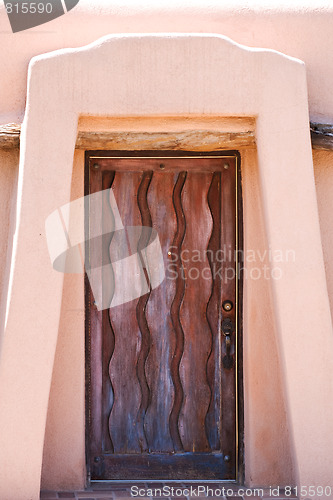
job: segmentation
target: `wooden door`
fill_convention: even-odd
[[[89,369],[88,464],[92,480],[131,479],[235,479],[237,455],[236,444],[236,359],[237,283],[235,258],[237,209],[236,204],[237,177],[235,156],[211,157],[148,158],[128,157],[88,158],[89,194],[109,189],[116,202],[124,229],[143,226],[156,229],[164,262],[165,277],[161,284],[131,301],[98,311],[93,294],[88,284],[87,307]],[[89,245],[89,261],[112,261],[113,238],[109,236]],[[112,202],[89,214],[89,227],[101,225],[112,215]],[[117,286],[131,286],[134,274],[125,270]],[[115,277],[100,276],[101,282]]]

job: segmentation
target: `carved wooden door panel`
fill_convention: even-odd
[[[104,309],[98,310],[96,299],[88,284],[87,303],[89,374],[88,464],[92,480],[129,479],[235,479],[237,455],[236,448],[236,357],[237,285],[235,253],[237,243],[236,228],[237,209],[236,204],[237,177],[235,156],[215,157],[168,158],[90,157],[88,161],[90,195],[106,189],[107,203],[89,214],[89,228],[103,224],[107,220],[121,219],[124,235],[127,228],[138,228],[137,247],[129,252],[137,258],[146,244],[143,227],[154,230],[159,246],[164,276],[158,286],[151,286],[148,268],[143,270],[149,286],[133,300],[112,302],[113,295],[121,289],[134,290],[138,276],[131,266],[121,268],[122,275],[115,278],[116,263],[124,257],[118,248],[119,242],[107,228],[107,236],[89,245],[89,261],[108,263],[100,278],[100,294],[109,294]],[[114,284],[112,294],[101,284],[108,280]]]

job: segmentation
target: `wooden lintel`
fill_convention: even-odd
[[[159,150],[163,149],[167,150],[214,151],[224,149],[238,149],[242,148],[255,147],[255,135],[254,131],[239,132],[232,132],[200,130],[188,130],[190,131],[168,132],[125,132],[120,131],[114,132],[79,132],[75,148],[97,150],[101,149],[114,150]]]
[[[255,148],[255,130],[241,131],[232,131],[190,130],[178,132],[159,132],[109,131],[85,131],[78,132],[76,149],[95,150],[93,149],[155,150],[164,149],[177,150],[210,151],[225,149]],[[314,123],[310,122],[312,148],[316,150],[333,150],[333,125]],[[11,123],[0,126],[0,148],[7,150],[19,147],[21,124]]]

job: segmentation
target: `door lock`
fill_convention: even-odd
[[[223,300],[222,306],[223,310],[227,312],[231,311],[233,308],[233,303],[229,300],[225,300],[224,302]]]
[[[225,318],[222,322],[222,331],[225,338],[225,349],[226,353],[222,360],[224,368],[227,369],[231,369],[233,366],[233,358],[231,354],[231,334],[232,334],[234,330],[234,326],[232,320],[229,318]]]

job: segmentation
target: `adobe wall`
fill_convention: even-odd
[[[266,121],[266,127],[275,126],[276,168],[286,172],[276,176],[275,183],[292,182],[284,194],[286,203],[300,201],[305,211],[301,223],[275,225],[277,230],[292,236],[283,243],[287,248],[297,233],[296,248],[309,244],[307,256],[301,259],[284,302],[282,295],[267,282],[251,280],[245,283],[244,328],[246,484],[287,484],[300,478],[298,455],[310,456],[308,463],[301,464],[301,475],[323,483],[325,477],[320,467],[327,455],[320,443],[321,433],[329,433],[329,423],[321,422],[321,430],[315,425],[310,452],[295,448],[295,443],[308,440],[307,430],[316,419],[317,403],[309,409],[309,424],[298,437],[293,434],[295,411],[290,409],[290,390],[296,390],[305,363],[312,365],[311,351],[302,357],[297,342],[311,344],[314,330],[320,331],[324,341],[313,368],[318,376],[309,387],[316,399],[316,383],[327,376],[331,360],[324,354],[331,351],[329,336],[331,326],[322,264],[320,264],[320,240],[316,227],[316,205],[307,152],[302,160],[302,146],[296,154],[297,144],[304,144],[293,127],[295,117],[287,113],[278,119],[282,99],[269,111],[272,122]],[[81,46],[109,33],[171,31],[217,32],[251,46],[273,48],[305,61],[311,120],[332,122],[333,96],[331,90],[333,67],[328,56],[333,48],[332,20],[333,10],[322,3],[316,9],[298,8],[243,9],[240,3],[229,10],[226,2],[217,1],[209,11],[198,1],[193,9],[181,4],[168,9],[118,5],[111,7],[97,1],[92,8],[88,0],[81,0],[79,6],[68,14],[42,27],[16,34],[2,34],[5,50],[0,51],[0,61],[4,70],[0,85],[0,94],[7,97],[0,102],[0,124],[23,119],[28,63],[32,56],[56,49]],[[49,353],[43,360],[46,376],[42,403],[34,402],[34,410],[40,406],[40,433],[34,434],[41,443],[22,465],[32,492],[36,492],[36,482],[28,475],[31,463],[40,468],[42,462],[43,430],[46,425],[42,478],[43,487],[78,487],[84,484],[84,408],[83,281],[79,276],[65,276],[63,289],[58,278],[56,288],[61,307],[52,320],[55,327]],[[243,151],[243,171],[245,218],[245,243],[248,248],[265,249],[274,238],[272,220],[267,215],[267,208],[277,216],[282,199],[271,201],[270,180],[263,176],[262,169],[270,154],[261,141],[264,132],[259,120],[259,163],[255,152]],[[333,153],[316,151],[314,155],[314,167],[327,286],[332,310],[333,304],[333,245],[331,189],[333,182]],[[14,232],[16,205],[17,153],[1,153],[0,162],[1,215],[1,251],[9,257],[6,247]],[[46,165],[51,165],[44,155],[43,166],[37,161],[29,167],[34,180],[22,201],[27,213],[18,226],[19,232],[32,216],[40,220],[39,227],[43,229],[42,215],[68,201],[67,195],[57,196],[63,185],[57,178],[50,203],[43,202],[41,214],[30,202],[48,183]],[[18,298],[14,316],[22,314],[21,334],[9,349],[4,336],[2,345],[7,360],[15,356],[29,332],[35,343],[40,344],[40,355],[31,348],[31,356],[41,356],[47,349],[44,336],[35,335],[42,322],[37,313],[30,321],[33,329],[26,328],[28,316],[24,316],[30,288],[22,282],[22,293]],[[297,88],[293,103],[304,102],[306,93],[301,69],[293,77],[276,55],[265,53],[260,64],[249,69],[245,83],[249,85],[256,68],[264,87],[270,77],[263,69],[267,57],[277,64],[275,78],[285,75],[284,84],[293,81]],[[73,172],[66,171],[68,197],[74,199],[83,193],[83,152],[75,152]],[[2,369],[15,380],[11,386],[14,393],[19,389],[17,373],[22,368],[34,374],[34,362],[27,359],[23,364],[4,363]],[[211,92],[205,106],[185,108],[179,105],[177,112],[193,111],[209,114],[216,111],[216,95]],[[5,422],[10,434],[21,421],[21,416],[33,403],[24,395],[19,416]],[[0,268],[0,281],[2,285],[2,311],[5,306],[9,268],[3,259]],[[48,280],[34,276],[33,267],[22,262],[18,268],[36,287]],[[299,362],[291,371],[286,370],[285,350],[292,347]],[[48,140],[47,131],[41,131],[37,114],[32,135],[39,143]],[[211,71],[215,78],[233,78],[221,61]],[[80,75],[89,75],[94,60],[89,57],[80,64]],[[266,107],[276,90],[272,79],[270,92],[259,91]],[[2,472],[6,478],[10,476],[11,451],[3,448],[8,459]],[[9,31],[9,23],[0,5],[0,30]],[[40,66],[39,81],[47,83],[46,57]],[[306,281],[312,290],[305,300],[297,296]],[[27,250],[32,252],[40,231],[22,249],[22,256]],[[21,169],[31,140],[27,131],[23,148]],[[62,157],[58,149],[50,152],[53,161],[50,171]],[[133,113],[130,102],[127,109],[109,108],[109,113]],[[63,130],[74,142],[75,130],[64,122]],[[199,102],[204,96],[193,89],[189,102]],[[242,107],[236,110],[246,112],[248,95],[240,93]],[[71,123],[79,110],[72,108],[65,117]],[[38,308],[48,310],[51,304],[42,297]],[[222,105],[218,112],[234,114],[234,108]],[[70,89],[70,82],[59,78],[58,87]],[[298,166],[292,178],[288,174],[295,160]],[[282,316],[289,315],[290,323],[289,335],[287,322],[281,324]],[[161,98],[159,110],[167,111],[166,101]],[[37,253],[47,265],[43,246]],[[306,123],[301,111],[295,122]],[[21,492],[18,487],[13,498],[19,500]],[[102,112],[98,102],[92,113]],[[244,74],[235,84],[244,85]],[[318,473],[313,469],[311,459],[318,465]],[[292,302],[293,310],[288,312],[288,300]],[[262,390],[263,379],[270,390]],[[148,103],[144,103],[145,113],[150,112]],[[47,94],[39,94],[38,99],[47,99]],[[90,84],[92,89],[97,81],[92,78]],[[284,156],[280,156],[279,147],[283,147]],[[294,378],[293,389],[287,385]],[[49,389],[51,384],[50,401],[47,405]],[[304,403],[301,396],[295,405]],[[288,212],[297,215],[301,209]],[[295,333],[295,341],[287,339]],[[56,133],[55,140],[63,141]],[[323,404],[327,403],[323,393]],[[55,364],[52,370],[54,352]]]
[[[243,0],[210,0],[208,6],[205,0],[182,1],[174,0],[157,3],[153,0],[140,1],[124,0],[80,0],[79,4],[67,14],[41,26],[17,33],[13,36],[3,3],[0,4],[0,26],[2,49],[0,53],[0,64],[3,70],[0,86],[0,95],[7,97],[0,100],[0,123],[5,123],[22,121],[25,105],[28,63],[33,56],[59,49],[86,45],[105,35],[123,33],[165,33],[180,32],[221,34],[250,47],[273,49],[300,59],[306,63],[310,116],[313,121],[333,123],[333,98],[331,90],[331,84],[333,77],[333,66],[330,56],[333,50],[333,40],[332,25],[333,7],[330,0],[319,0],[314,3],[312,0],[275,1],[267,0],[253,0],[250,5]]]

